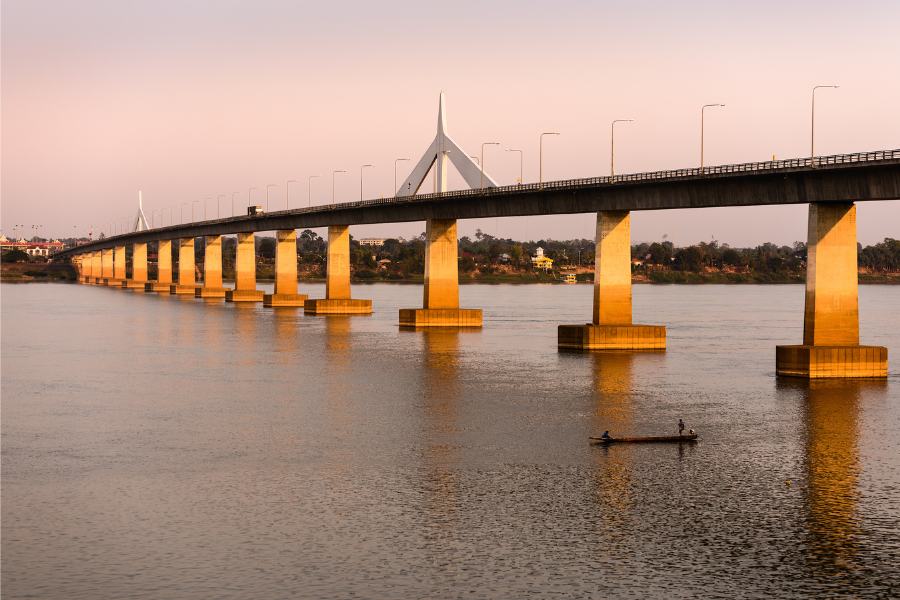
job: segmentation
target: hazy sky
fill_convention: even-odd
[[[143,189],[145,212],[159,224],[161,208],[179,207],[215,216],[217,195],[226,194],[221,210],[230,212],[232,191],[242,212],[252,185],[254,203],[263,204],[270,183],[272,209],[283,207],[288,178],[292,208],[307,203],[307,176],[313,173],[312,203],[331,201],[331,171],[338,169],[336,201],[359,199],[359,165],[373,163],[364,176],[366,198],[391,194],[395,157],[418,159],[434,135],[438,93],[447,93],[449,132],[471,154],[479,154],[482,141],[503,142],[486,150],[487,171],[501,183],[513,183],[519,172],[518,156],[501,148],[523,148],[525,181],[537,180],[538,133],[554,130],[563,134],[545,142],[544,178],[555,179],[609,174],[609,120],[632,117],[637,122],[617,128],[616,170],[620,173],[695,166],[699,159],[699,111],[703,103],[722,102],[727,107],[706,113],[706,162],[716,164],[805,156],[809,152],[810,88],[816,84],[840,84],[817,95],[817,154],[900,148],[900,1],[787,1],[742,2],[598,1],[313,2],[212,0],[3,0],[2,19],[2,230],[11,236],[14,225],[42,225],[42,235],[84,234],[133,220],[138,189]],[[806,239],[806,206],[643,212],[632,215],[634,241],[668,238],[680,244],[715,238],[737,246]],[[460,221],[461,236],[482,230],[520,239],[594,237],[592,215]],[[867,244],[900,235],[900,202],[859,204],[859,240]],[[413,236],[425,229],[422,223],[354,227],[354,236]],[[407,175],[412,163],[400,163],[399,180]]]

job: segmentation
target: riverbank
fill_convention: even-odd
[[[71,264],[61,263],[5,263],[0,263],[0,281],[7,283],[54,282],[77,282],[77,272]]]

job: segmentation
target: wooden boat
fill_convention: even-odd
[[[631,443],[681,443],[698,441],[698,434],[659,436],[614,437],[605,438],[593,436],[589,438],[592,444]]]

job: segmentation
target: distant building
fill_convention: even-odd
[[[383,238],[363,238],[359,240],[359,244],[363,246],[367,246],[380,247],[384,245],[385,239]]]
[[[49,242],[29,242],[23,239],[12,241],[4,236],[0,235],[0,251],[20,250],[31,256],[39,256],[46,257],[65,248],[65,245],[57,239]]]
[[[553,263],[553,259],[545,256],[544,251],[542,247],[537,247],[535,256],[531,257],[531,260],[533,268],[548,271],[552,268]]]

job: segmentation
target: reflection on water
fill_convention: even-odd
[[[426,510],[435,525],[442,528],[447,526],[456,512],[461,474],[458,468],[458,443],[457,439],[459,402],[459,330],[437,328],[410,332],[405,337],[417,336],[421,338],[423,354],[422,387],[422,404],[425,442],[422,451],[424,474],[423,488]]]
[[[808,513],[807,526],[809,535],[808,550],[811,565],[831,574],[855,569],[854,559],[858,550],[859,521],[856,508],[859,496],[858,482],[860,474],[858,439],[858,423],[862,391],[866,389],[877,390],[885,388],[886,382],[861,381],[820,380],[820,381],[785,383],[799,389],[804,397],[806,424],[807,509]]]
[[[313,316],[238,303],[204,303],[172,296],[129,294],[87,286],[2,286],[2,590],[5,598],[414,597],[887,597],[900,586],[900,405],[896,375],[886,383],[806,383],[774,378],[773,346],[801,336],[803,286],[641,286],[634,288],[637,310],[669,325],[669,352],[649,354],[615,353],[561,354],[555,349],[557,322],[579,322],[592,299],[590,286],[463,286],[464,304],[486,309],[483,331],[398,330],[397,309],[420,301],[420,287],[368,285],[376,310],[372,317]],[[870,286],[860,289],[866,341],[889,346],[900,340],[900,287]],[[603,432],[641,435],[671,431],[680,416],[701,433],[701,444],[591,447],[586,437]]]
[[[625,436],[633,433],[632,404],[632,383],[634,355],[630,353],[606,352],[591,353],[594,399],[594,436],[608,429],[612,436]],[[601,534],[612,538],[628,536],[627,524],[629,519],[632,447],[627,445],[614,446],[596,446],[594,454],[597,465],[596,472],[600,522],[602,523]]]

